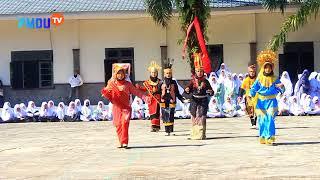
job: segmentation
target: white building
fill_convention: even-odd
[[[100,90],[110,75],[111,66],[112,62],[129,62],[133,64],[133,80],[142,81],[149,76],[146,68],[151,60],[157,60],[160,65],[162,60],[167,57],[175,59],[174,66],[174,76],[180,80],[187,80],[190,76],[189,64],[181,58],[182,46],[176,42],[184,36],[180,29],[178,17],[174,17],[167,28],[163,28],[155,24],[152,19],[144,10],[143,0],[112,1],[91,0],[89,5],[88,0],[76,1],[59,1],[47,0],[43,1],[31,0],[26,1],[12,0],[0,1],[0,78],[5,86],[5,99],[14,103],[34,99],[38,102],[45,100],[66,101],[69,89],[68,80],[74,69],[79,69],[85,83],[80,92],[82,99],[89,97],[95,104],[100,98]],[[209,50],[213,60],[219,59],[219,62],[225,62],[233,72],[240,73],[246,72],[247,64],[259,51],[264,49],[267,43],[278,30],[285,17],[280,13],[268,13],[255,3],[248,3],[244,2],[239,4],[232,4],[230,8],[222,8],[231,4],[218,4],[220,8],[213,8],[208,26]],[[320,21],[317,17],[317,21],[313,19],[299,31],[289,34],[288,42],[285,47],[280,49],[279,67],[276,72],[288,70],[294,77],[306,67],[311,71],[320,69]],[[65,21],[62,25],[48,29],[40,29],[18,28],[18,17],[49,17],[54,10],[64,13]],[[289,8],[288,12],[294,12],[295,8]],[[214,2],[211,6],[218,7]]]

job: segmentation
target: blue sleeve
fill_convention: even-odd
[[[260,84],[258,80],[255,80],[255,81],[250,90],[250,96],[253,97],[255,96],[257,92],[260,88]]]
[[[285,92],[285,88],[284,87],[280,88],[276,87],[276,89],[280,94],[281,92],[281,94]],[[282,83],[281,82],[278,78],[275,82],[275,85],[278,84]]]

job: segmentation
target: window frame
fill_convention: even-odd
[[[54,78],[53,57],[53,50],[32,50],[30,51],[11,51],[10,74],[10,80],[11,80],[10,84],[12,89],[19,90],[23,90],[44,89],[53,89],[54,87]],[[24,72],[26,62],[35,62],[38,66],[38,83],[37,87],[27,88],[25,86],[25,70]],[[51,70],[51,74],[42,74],[41,69],[42,71],[41,65],[47,63],[52,67],[49,67],[48,70]],[[15,76],[21,76],[22,80],[22,87],[15,87],[14,82],[12,82],[16,79],[12,78]],[[14,72],[14,68],[13,70],[11,67],[15,66],[12,64],[21,64],[22,72]],[[51,85],[49,86],[42,86],[42,81],[51,81]],[[40,78],[45,75],[51,75],[51,79],[49,80],[44,80]]]

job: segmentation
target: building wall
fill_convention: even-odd
[[[105,48],[121,48],[132,47],[134,48],[135,78],[137,80],[144,80],[148,75],[147,70],[146,70],[151,59],[156,60],[159,64],[161,63],[160,56],[160,47],[165,37],[161,36],[163,30],[160,27],[156,26],[150,18],[141,18],[137,19],[124,20],[120,19],[114,20],[80,20],[80,57],[81,73],[85,82],[95,83],[98,82],[104,82],[104,70]]]

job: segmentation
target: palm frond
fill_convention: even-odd
[[[294,14],[288,17],[282,25],[278,34],[274,35],[270,42],[269,43],[268,48],[275,51],[284,43],[286,42],[288,33],[291,32],[296,31],[308,22],[308,21],[314,14],[315,18],[318,14],[320,6],[320,1],[318,0],[308,0],[301,4],[301,5],[296,14]]]
[[[305,0],[263,0],[262,4],[264,8],[268,10],[269,11],[276,11],[274,10],[280,9],[282,13],[284,13],[286,6],[290,4],[292,5],[295,4],[299,4],[305,2]]]
[[[145,3],[146,3],[147,11],[153,18],[156,23],[164,27],[167,27],[168,23],[168,22],[172,16],[173,7],[172,0],[146,0]]]

